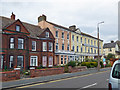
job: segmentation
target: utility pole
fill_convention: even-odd
[[[97,28],[98,40],[98,67],[97,68],[99,72],[100,70],[100,61],[99,48],[99,24],[101,24],[105,22],[103,21],[104,22],[100,22],[97,24]]]

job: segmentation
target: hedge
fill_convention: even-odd
[[[81,66],[87,66],[87,68],[92,68],[97,67],[97,62],[83,62],[82,61]]]

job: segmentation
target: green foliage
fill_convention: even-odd
[[[41,65],[36,68],[37,69],[42,69],[44,67]]]
[[[105,67],[104,66],[102,61],[100,61],[101,68]]]
[[[65,73],[68,73],[69,72],[68,65],[65,65],[64,70]]]
[[[81,62],[79,62],[78,61],[77,66],[80,66],[81,64]]]
[[[111,67],[112,66],[110,62],[108,65],[107,63],[105,67]]]
[[[82,61],[81,66],[87,66],[87,68],[92,68],[97,67],[97,62],[83,62]]]
[[[27,71],[23,73],[25,74],[23,75],[29,75],[31,74]]]
[[[91,60],[89,58],[85,58],[85,62],[89,62]]]
[[[109,53],[106,58],[106,60],[110,60],[110,58],[115,58],[115,55],[111,53]]]
[[[76,62],[74,61],[70,61],[69,63],[68,61],[68,66],[70,66],[75,67],[76,66]]]

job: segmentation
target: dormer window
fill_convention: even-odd
[[[16,31],[20,31],[20,26],[18,25],[16,25]]]
[[[48,39],[49,35],[49,32],[46,32],[46,36]]]

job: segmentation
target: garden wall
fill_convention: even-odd
[[[69,68],[69,72],[73,73],[74,72],[78,72],[86,70],[88,68],[86,66],[74,67],[73,69],[70,65]]]
[[[46,76],[53,75],[60,74],[64,73],[64,67],[59,67],[61,68],[55,68],[41,69],[31,69],[30,72],[30,77],[32,77],[33,79],[33,77]]]
[[[7,81],[20,79],[20,71],[19,70],[16,70],[12,71],[0,72],[0,81]]]

